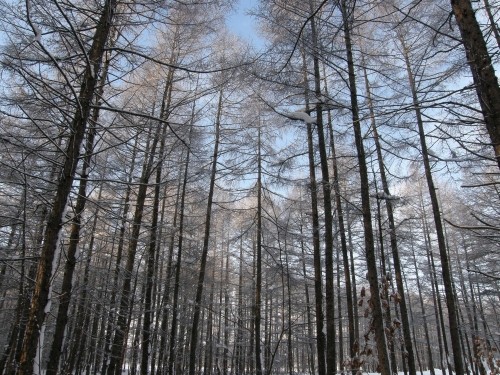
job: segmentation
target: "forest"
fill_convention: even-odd
[[[254,41],[237,34],[227,21],[247,1],[225,0],[0,0],[0,374],[281,375],[392,374],[417,375],[500,375],[500,89],[495,71],[500,67],[500,0],[254,0],[246,15],[254,24]]]

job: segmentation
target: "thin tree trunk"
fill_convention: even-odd
[[[166,368],[170,371],[173,371],[173,362],[170,369],[170,359],[166,356],[171,352],[167,350],[167,332],[169,313],[168,307],[170,298],[170,292],[173,269],[172,265],[175,237],[178,230],[179,240],[178,256],[181,255],[182,241],[182,228],[176,223],[180,222],[179,211],[184,218],[184,212],[179,210],[184,207],[187,182],[187,176],[189,164],[189,158],[190,152],[188,149],[185,164],[183,176],[183,168],[179,167],[178,181],[172,227],[172,232],[169,239],[168,254],[166,277],[166,284],[162,298],[162,309],[163,311],[161,321],[161,335],[159,351],[159,361],[158,372]],[[191,120],[193,120],[197,101],[193,101],[191,116]],[[193,127],[192,122],[190,125],[188,139],[187,143],[190,144]],[[180,276],[177,272],[173,275],[177,282],[174,286],[178,284]],[[178,260],[176,270],[180,268],[180,260]],[[172,309],[172,317],[174,317],[173,312],[177,310],[177,306]],[[177,305],[177,300],[174,300],[175,305]],[[177,296],[178,294],[178,286],[177,288]]]
[[[365,251],[368,273],[368,279],[370,287],[373,320],[379,363],[380,372],[384,375],[391,375],[391,365],[389,355],[387,351],[387,341],[385,333],[382,308],[378,280],[373,231],[372,225],[369,192],[369,186],[368,175],[358,110],[358,106],[351,38],[351,25],[352,9],[348,8],[346,0],[342,0],[341,5],[342,12],[349,78],[349,86],[351,101],[352,120],[359,166],[363,220],[364,235],[365,241]]]
[[[383,197],[385,203],[389,225],[390,242],[394,266],[397,291],[399,295],[399,305],[401,312],[405,352],[402,359],[407,361],[410,375],[416,375],[416,368],[410,329],[410,325],[403,281],[402,269],[399,254],[394,216],[394,211],[390,194],[388,181],[386,175],[384,162],[377,128],[375,120],[375,116],[371,94],[371,89],[366,70],[363,63],[363,68],[367,97],[370,113],[371,126],[373,130],[373,136],[375,143],[381,180],[384,194]]]
[[[22,208],[23,221],[22,219],[21,247],[20,245],[21,266],[19,278],[19,293],[16,305],[14,323],[12,329],[10,330],[4,354],[0,363],[0,374],[4,374],[4,368],[8,368],[5,373],[9,374],[15,370],[14,362],[18,346],[21,341],[21,335],[23,331],[23,325],[22,321],[25,310],[26,311],[29,304],[29,289],[25,280],[26,274],[26,267],[25,263],[26,251],[26,209],[27,185],[25,182],[22,201],[20,207],[20,211]],[[9,239],[8,248],[12,246],[13,233],[12,231]],[[2,309],[3,307],[3,300],[2,302]]]
[[[301,216],[300,233],[300,243],[302,259],[302,272],[304,280],[305,297],[306,303],[307,325],[307,330],[309,339],[308,344],[309,350],[307,355],[308,359],[309,369],[310,374],[315,374],[315,366],[314,347],[312,338],[313,336],[313,325],[312,321],[310,304],[309,287],[307,282],[308,274],[306,270],[305,253],[304,247],[305,247],[303,239],[304,238],[303,231],[302,218]]]
[[[98,357],[102,357],[102,364],[101,371],[102,375],[106,375],[108,360],[111,351],[110,347],[113,333],[114,316],[114,312],[116,308],[118,290],[119,278],[122,267],[121,265],[123,256],[123,252],[125,240],[126,225],[128,221],[128,214],[130,207],[130,198],[133,178],[133,174],[135,167],[135,161],[137,153],[138,135],[135,136],[131,158],[132,162],[128,176],[128,181],[125,195],[123,203],[123,211],[121,215],[121,218],[118,243],[116,255],[115,268],[113,274],[113,283],[111,287],[111,292],[109,308],[109,312],[107,318],[107,325],[105,331],[103,354]]]
[[[333,124],[331,116],[331,111],[328,111],[329,140],[332,160],[333,182],[338,223],[339,227],[340,241],[342,256],[346,297],[349,339],[349,357],[353,373],[357,371],[358,367],[353,360],[356,355],[355,346],[356,339],[355,334],[353,291],[352,289],[347,242],[343,208],[339,180],[340,182],[336,149],[333,128]],[[325,86],[326,94],[328,97],[327,85],[327,81],[325,77]],[[342,354],[339,361],[341,366],[343,365]],[[341,314],[339,302],[339,316]],[[339,325],[339,336],[341,331]]]
[[[257,375],[263,375],[261,356],[261,306],[262,300],[261,296],[262,292],[262,175],[261,152],[261,127],[260,118],[259,116],[258,133],[257,156],[257,199],[257,216],[256,239],[256,272],[255,295],[254,313],[255,347],[254,353],[255,357],[256,371]]]
[[[136,255],[142,223],[144,209],[149,181],[154,165],[154,158],[156,153],[156,149],[160,136],[161,130],[166,124],[157,124],[155,134],[145,157],[143,169],[141,176],[136,202],[131,237],[129,244],[127,258],[125,266],[124,281],[121,290],[121,298],[118,313],[117,326],[113,341],[110,360],[107,369],[107,373],[114,375],[120,375],[123,364],[123,358],[129,325],[128,317],[132,298],[132,281]]]
[[[322,290],[322,271],[320,249],[319,219],[316,176],[314,155],[313,134],[312,124],[307,123],[308,160],[309,164],[309,181],[311,197],[311,208],[313,247],[314,279],[316,319],[316,341],[317,357],[318,375],[326,375],[325,355],[326,343],[324,331],[323,295]],[[307,84],[307,74],[305,58],[305,52],[302,53],[303,63],[303,72],[305,85],[306,110],[310,109],[309,108],[307,100],[309,96],[309,90]]]
[[[393,374],[397,374],[397,362],[395,350],[395,332],[391,331],[390,328],[392,324],[392,315],[389,302],[389,295],[390,279],[387,277],[390,273],[390,266],[389,262],[386,262],[385,255],[385,249],[383,236],[382,219],[379,195],[379,191],[375,180],[375,190],[377,198],[376,200],[377,212],[378,237],[381,266],[381,298],[386,302],[383,306],[385,325],[388,328],[387,333],[387,339],[391,365]]]
[[[151,342],[151,330],[153,322],[153,298],[155,263],[155,251],[157,250],[158,232],[158,220],[160,201],[160,191],[162,176],[162,169],[164,160],[166,134],[168,126],[165,124],[162,128],[162,133],[160,137],[160,146],[156,171],[151,229],[146,264],[146,287],[144,305],[144,316],[141,346],[142,344],[142,352],[140,372],[141,375],[147,375],[149,367],[149,362]],[[162,104],[162,118],[169,110],[171,100],[172,84],[172,78],[170,74],[165,87],[164,100],[167,102]]]
[[[428,266],[431,271],[430,273],[431,279],[431,287],[434,305],[437,332],[440,354],[440,364],[443,372],[450,371],[450,375],[452,374],[450,365],[448,345],[445,330],[443,312],[441,300],[439,294],[439,290],[437,278],[437,273],[435,265],[434,258],[431,246],[431,242],[429,230],[423,204],[423,199],[421,199],[422,220],[424,233],[424,238],[427,255]]]
[[[498,48],[500,48],[500,33],[492,11],[491,8],[490,1],[488,0],[483,0],[484,2],[486,13],[488,17],[490,24],[491,29],[495,38],[497,45]]]
[[[167,364],[167,375],[174,375],[174,366],[176,362],[176,352],[177,338],[176,338],[179,300],[180,282],[180,276],[183,250],[184,228],[185,204],[186,192],[188,177],[190,154],[191,152],[188,148],[186,157],[182,185],[182,190],[180,195],[179,218],[179,225],[178,232],[179,232],[176,263],[175,267],[174,286],[171,311],[172,317],[170,335],[168,363]],[[189,143],[190,145],[193,124],[191,124],[189,135]],[[166,319],[166,312],[164,312],[164,322]]]
[[[414,249],[413,244],[413,236],[411,236],[411,247],[413,263],[414,269],[416,270],[415,274],[419,299],[420,306],[423,319],[424,330],[426,341],[427,352],[428,360],[428,365],[431,375],[435,375],[433,356],[427,320],[427,316],[424,304],[421,285],[420,280],[416,258]]]
[[[434,221],[440,256],[442,273],[448,311],[449,327],[452,345],[454,363],[456,375],[463,375],[464,373],[458,317],[452,277],[446,245],[443,226],[441,219],[439,204],[433,179],[426,141],[423,121],[413,72],[411,67],[407,48],[405,44],[404,39],[401,37],[399,38],[403,48],[403,56],[405,60],[408,77],[417,123],[423,161],[430,199],[433,212]],[[498,137],[498,156],[500,157],[500,117],[499,116]],[[500,90],[499,92],[498,101],[495,105],[500,105]],[[498,162],[500,168],[500,159],[499,157]],[[500,116],[500,106],[498,115]]]
[[[350,217],[350,211],[351,211],[349,203],[346,206],[347,237],[348,241],[349,249],[349,255],[351,275],[352,283],[351,281],[352,289],[353,307],[354,329],[354,352],[355,354],[359,352],[359,326],[358,303],[357,296],[356,277],[354,261],[354,248],[352,238],[352,231]]]
[[[219,96],[219,100],[215,127],[215,141],[212,161],[212,165],[210,179],[210,185],[208,195],[207,209],[205,219],[205,226],[203,246],[201,257],[200,270],[198,278],[194,308],[193,323],[192,321],[189,361],[189,375],[194,375],[196,371],[196,353],[198,341],[198,329],[200,318],[201,305],[203,293],[204,282],[209,245],[210,234],[211,226],[210,228],[211,221],[213,197],[215,184],[215,180],[217,169],[217,161],[219,153],[220,130],[221,122],[223,93],[221,89]]]
[[[316,117],[316,127],[318,135],[318,145],[322,177],[321,183],[323,191],[324,215],[325,235],[324,242],[325,264],[325,294],[326,316],[326,372],[330,374],[337,372],[336,353],[336,336],[335,313],[334,275],[333,258],[333,213],[331,199],[331,188],[329,176],[329,166],[327,154],[323,123],[323,109],[320,99],[315,105]],[[314,93],[317,98],[321,98],[322,93],[321,84],[321,78],[318,51],[320,47],[316,28],[315,17],[310,18],[313,55],[314,87]],[[310,13],[314,13],[313,1],[310,1]]]
[[[235,347],[236,345],[235,356],[235,363],[234,370],[236,375],[243,375],[245,366],[244,360],[245,346],[243,343],[244,327],[244,321],[243,316],[244,312],[243,305],[243,262],[244,264],[243,255],[243,234],[240,234],[239,257],[238,294],[237,317],[237,329]]]
[[[92,258],[92,254],[94,250],[95,235],[99,216],[99,204],[94,213],[94,218],[91,231],[91,236],[88,247],[83,279],[82,285],[84,286],[80,297],[76,314],[76,326],[73,335],[74,339],[64,371],[71,374],[73,372],[77,356],[81,356],[84,351],[84,346],[85,340],[81,339],[83,335],[83,330],[86,329],[90,319],[90,315],[88,309],[89,302],[87,301],[89,288],[90,268]],[[99,203],[102,196],[103,184],[100,184],[97,200]]]
[[[224,336],[223,359],[222,363],[223,369],[222,374],[227,375],[229,370],[228,356],[229,354],[229,335],[230,331],[229,323],[230,305],[229,286],[230,281],[229,277],[230,269],[230,259],[229,238],[227,241],[226,256],[225,265],[224,288]]]

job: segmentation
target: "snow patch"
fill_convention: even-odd
[[[401,199],[400,197],[389,194],[387,194],[384,192],[378,192],[374,195],[371,196],[378,199],[393,200],[397,200]]]
[[[284,115],[293,120],[298,120],[303,121],[307,124],[315,124],[317,120],[313,118],[308,114],[306,112],[296,111],[297,112],[292,112],[284,113],[286,114]]]

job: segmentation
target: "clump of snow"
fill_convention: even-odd
[[[316,119],[313,118],[308,114],[305,112],[298,111],[294,112],[289,112],[285,114],[287,117],[293,120],[299,120],[303,121],[307,124],[314,124],[316,123]]]
[[[395,195],[387,194],[384,192],[378,192],[374,195],[371,196],[374,197],[378,199],[393,200],[398,200],[401,198]]]

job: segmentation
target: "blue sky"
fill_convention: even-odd
[[[248,10],[256,6],[259,0],[239,0],[236,11],[232,14],[227,17],[226,23],[229,29],[247,41],[253,44],[259,44],[259,38],[257,34],[256,23],[255,19],[247,14],[246,14]]]

